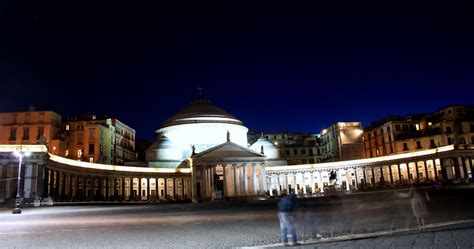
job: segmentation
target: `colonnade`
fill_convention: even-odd
[[[347,165],[343,165],[324,167],[324,163],[318,168],[309,167],[308,169],[301,168],[278,170],[278,168],[267,170],[267,187],[271,195],[280,195],[283,190],[300,194],[308,195],[313,194],[320,194],[326,191],[340,191],[361,190],[377,188],[386,188],[401,186],[411,184],[428,184],[434,181],[451,181],[454,183],[464,183],[473,182],[473,171],[474,160],[470,157],[456,156],[458,157],[451,157],[417,160],[395,161],[384,164],[378,163],[357,164],[347,160]],[[330,179],[331,172],[336,176],[334,180]]]
[[[190,179],[186,177],[169,176],[171,177],[127,176],[94,175],[64,172],[57,170],[46,168],[45,173],[44,196],[51,196],[56,200],[73,201],[71,200],[83,201],[87,200],[94,201],[142,201],[165,200],[190,200]]]

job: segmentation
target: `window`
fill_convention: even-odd
[[[430,139],[430,146],[431,148],[435,148],[436,147],[434,139]]]
[[[446,129],[446,133],[452,133],[452,128],[449,126],[447,126]]]
[[[421,141],[416,141],[416,147],[417,149],[421,149],[422,148],[421,143]]]
[[[428,122],[428,126],[432,126],[432,122]]]
[[[23,130],[23,135],[22,140],[29,140],[29,127],[24,127]]]
[[[302,163],[305,164],[307,163],[307,160],[306,159],[302,159]]]
[[[68,123],[65,128],[67,132],[68,131],[70,130],[70,125]]]
[[[288,148],[286,151],[286,155],[290,155],[290,150]]]
[[[404,124],[403,126],[403,130],[408,130],[408,125]]]
[[[448,139],[448,145],[452,144],[452,138],[450,137],[446,138]]]
[[[390,132],[391,130],[391,126],[387,126],[387,132]]]
[[[417,131],[421,130],[420,129],[420,125],[418,124],[415,125]]]
[[[381,134],[385,133],[384,132],[384,129],[382,127],[380,130]]]
[[[409,150],[408,149],[407,143],[403,143],[403,150],[405,151]]]
[[[306,150],[304,149],[302,149],[301,152],[302,154],[306,154]]]
[[[11,128],[10,133],[9,141],[10,140],[16,140],[16,138],[17,128]]]
[[[77,145],[83,145],[83,134],[78,134],[77,139]]]
[[[313,164],[314,163],[314,159],[310,159],[309,162],[309,163]]]
[[[38,127],[38,129],[37,140],[39,140],[43,135],[44,137],[44,127]]]
[[[470,132],[473,133],[474,133],[474,126],[472,123],[470,126]]]
[[[471,144],[474,144],[474,136],[472,136],[471,139]]]
[[[82,150],[80,149],[78,149],[77,154],[78,158],[81,158],[82,156]]]
[[[95,128],[89,128],[89,139],[94,139],[95,137]]]
[[[396,124],[395,127],[396,131],[400,131],[401,128],[399,124]]]
[[[69,150],[65,150],[65,157],[68,157],[69,155]]]
[[[294,149],[294,155],[297,155],[298,154],[297,149]]]
[[[89,152],[88,150],[89,154],[95,154],[95,148],[94,144],[89,144]]]
[[[93,163],[94,162],[94,158],[92,157],[90,157],[89,160],[90,163]]]

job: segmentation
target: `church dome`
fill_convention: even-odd
[[[279,153],[278,149],[274,144],[264,137],[262,135],[255,143],[250,146],[250,150],[251,149],[258,153],[261,153],[263,147],[263,154],[268,157],[266,158],[269,159],[278,159],[279,157]]]
[[[151,145],[146,151],[146,156],[148,161],[150,161],[156,158],[166,158],[166,160],[181,160],[182,156],[182,153],[181,148],[168,139],[166,136],[161,136],[158,141]]]
[[[160,136],[166,136],[167,139],[161,146],[159,138],[156,144],[156,148],[149,148],[156,153],[150,153],[150,158],[147,157],[147,161],[156,163],[150,164],[154,167],[162,167],[167,160],[175,160],[177,155],[180,155],[179,160],[184,160],[192,155],[193,152],[198,153],[228,141],[228,140],[242,146],[247,147],[247,134],[248,130],[241,121],[214,104],[200,93],[198,97],[192,101],[164,122],[156,132]],[[176,151],[168,149],[170,147],[177,149],[181,153],[173,153]],[[166,153],[160,153],[161,150],[166,151]]]
[[[226,123],[231,124],[242,125],[243,123],[239,120],[225,111],[221,108],[213,104],[209,99],[199,96],[191,102],[186,106],[180,110],[174,115],[165,121],[160,127],[163,128],[175,125],[183,124],[200,123]]]

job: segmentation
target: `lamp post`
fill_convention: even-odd
[[[18,157],[19,160],[18,165],[18,170],[17,189],[17,193],[15,202],[15,206],[12,212],[12,214],[21,214],[20,201],[20,194],[21,166],[23,158],[30,155],[30,152],[28,151],[22,151],[21,145],[14,153],[16,157]]]

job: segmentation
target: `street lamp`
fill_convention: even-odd
[[[18,172],[17,189],[17,193],[16,197],[15,206],[12,212],[12,214],[21,214],[20,201],[20,190],[21,170],[22,158],[27,157],[31,154],[30,153],[28,150],[24,151],[23,152],[21,147],[14,151],[14,155],[19,159],[18,166]]]

